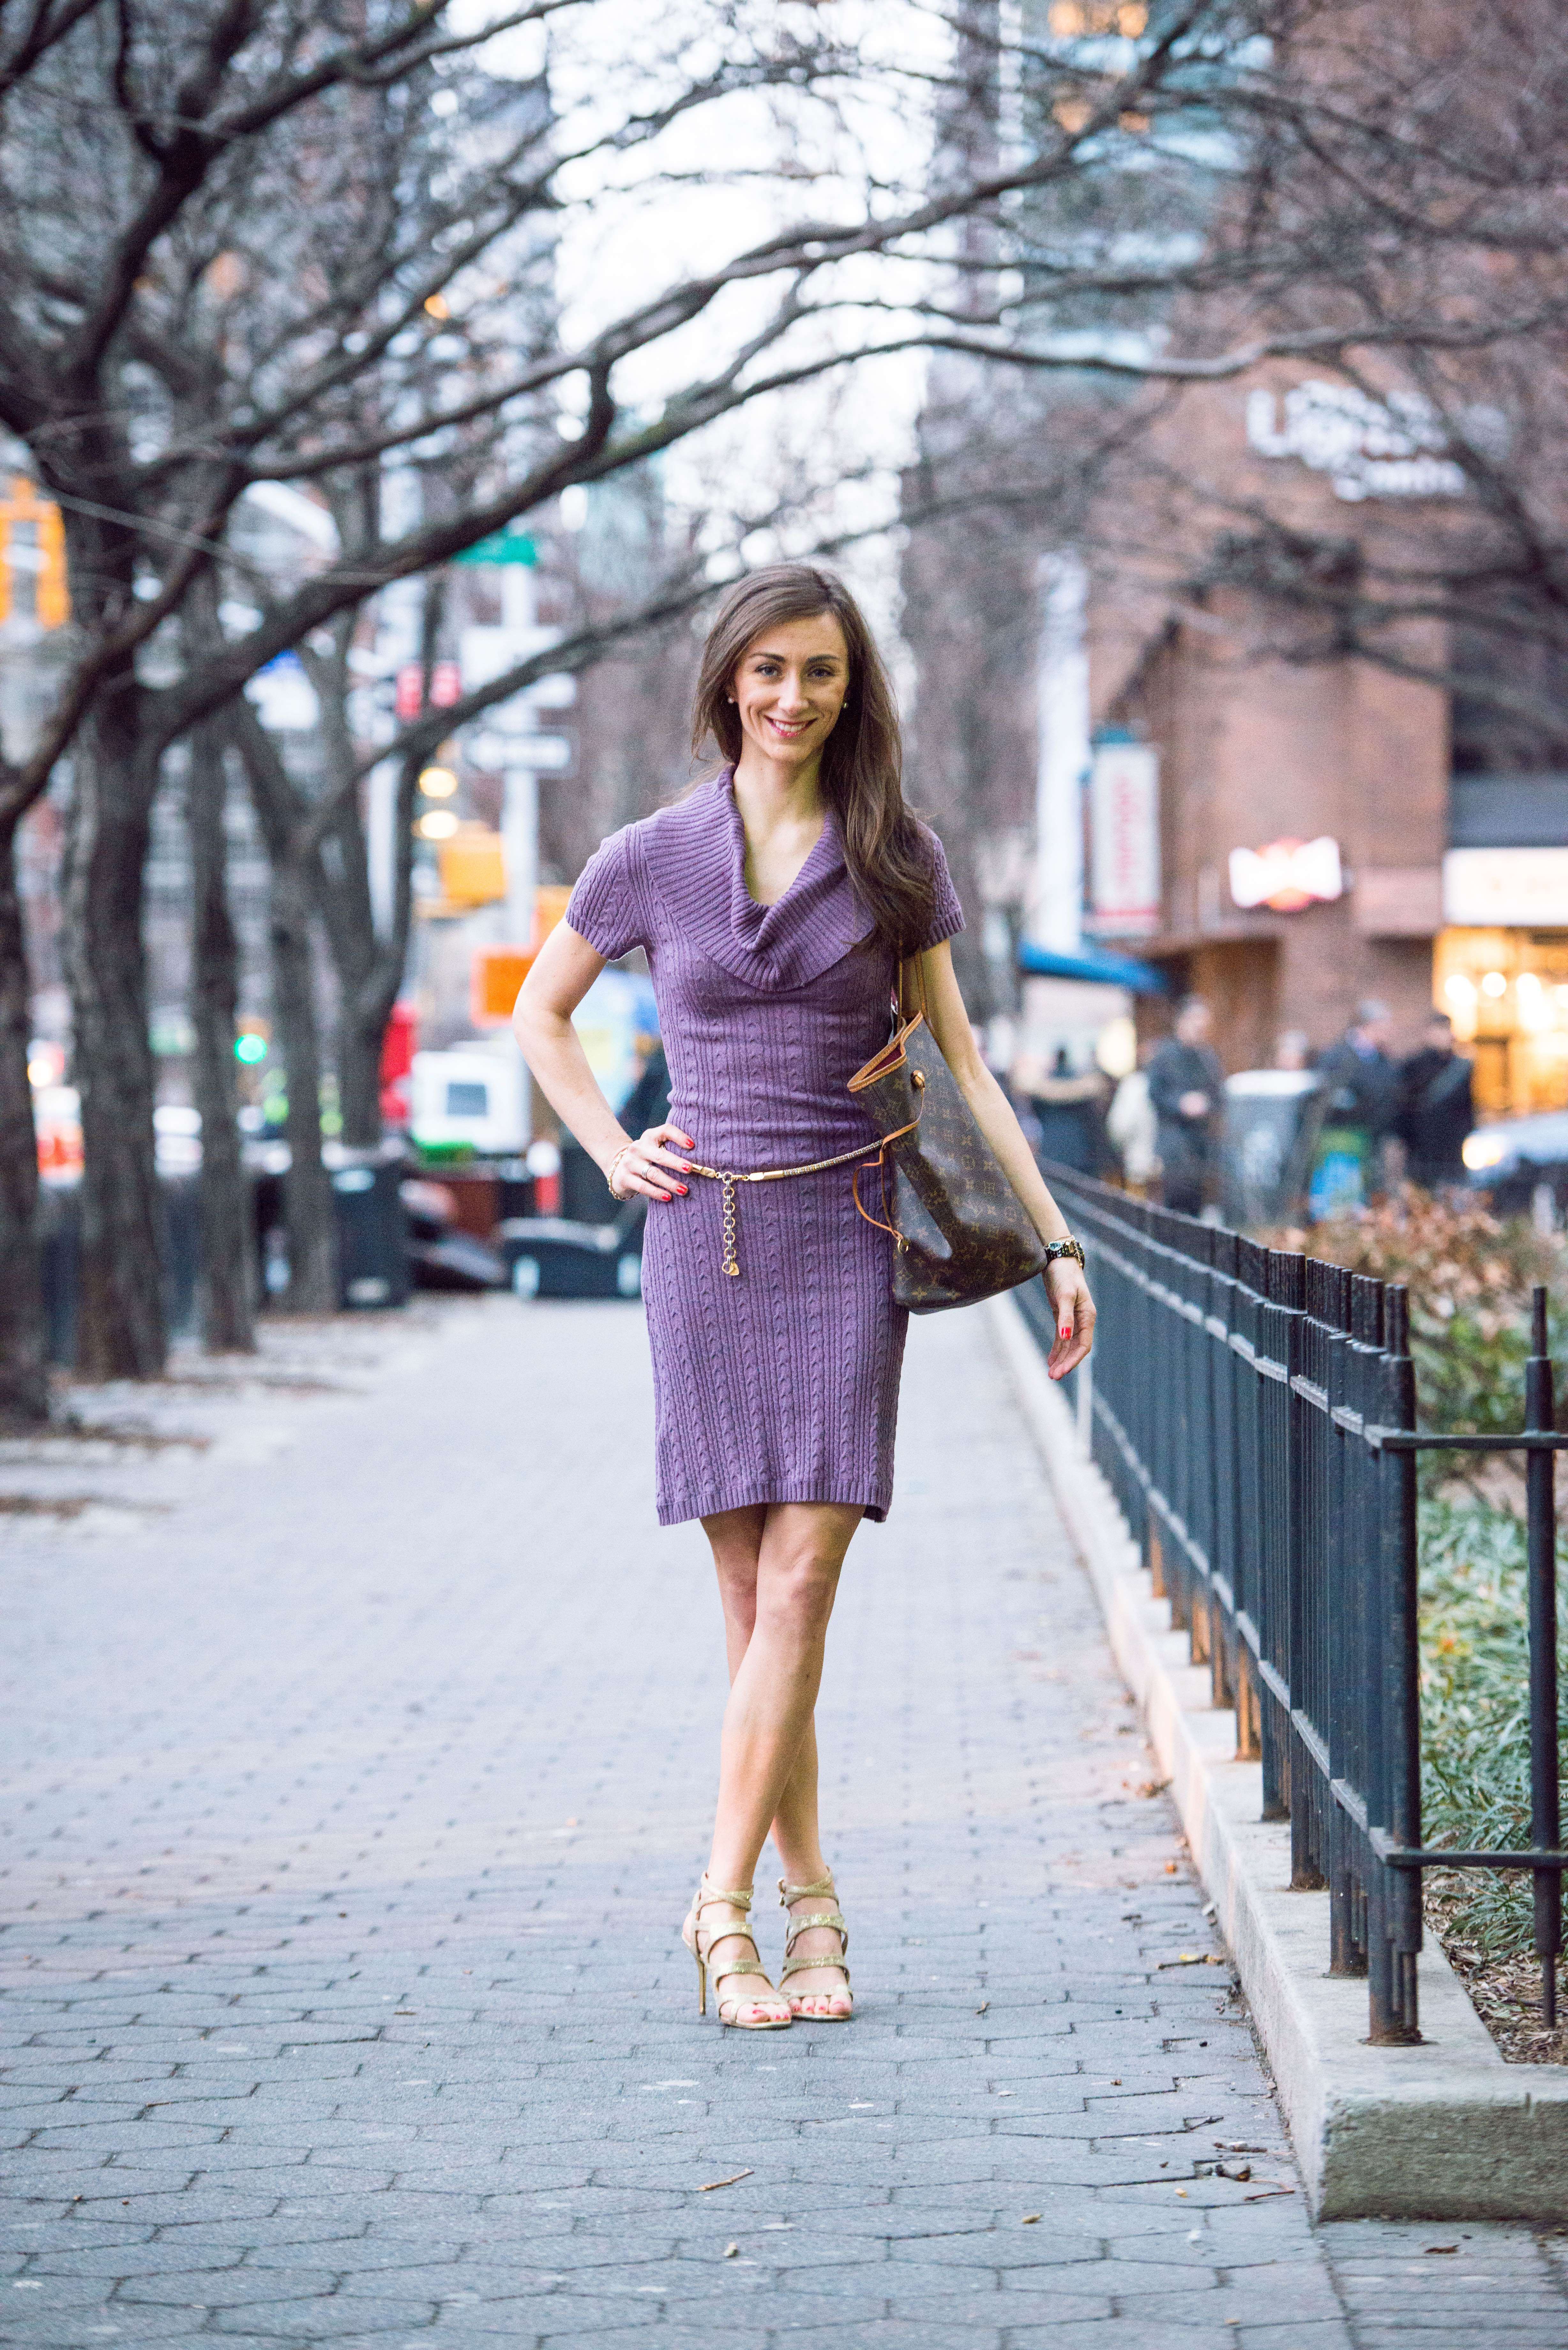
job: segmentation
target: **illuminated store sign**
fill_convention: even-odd
[[[1448,923],[1469,927],[1518,927],[1536,929],[1568,929],[1568,847],[1474,847],[1449,850],[1443,860],[1443,912]]]
[[[1432,406],[1418,395],[1396,390],[1381,402],[1349,386],[1314,380],[1291,388],[1280,400],[1272,390],[1260,387],[1249,392],[1245,410],[1248,444],[1262,456],[1295,458],[1312,469],[1329,474],[1334,495],[1350,503],[1375,496],[1460,496],[1467,491],[1466,475],[1457,463],[1434,452],[1446,445],[1446,435]]]
[[[1344,891],[1338,841],[1324,835],[1305,843],[1285,837],[1256,851],[1241,847],[1230,853],[1229,868],[1231,897],[1239,909],[1249,910],[1263,907],[1277,912],[1299,911],[1312,904],[1336,900]]]

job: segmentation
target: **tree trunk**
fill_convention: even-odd
[[[47,1343],[39,1251],[37,1151],[27,1070],[29,1034],[29,985],[15,858],[15,825],[6,825],[0,838],[0,1428],[39,1424],[49,1418]]]
[[[74,1078],[80,1094],[85,1160],[81,1199],[81,1274],[77,1368],[87,1379],[155,1378],[163,1368],[168,1349],[162,1281],[163,1218],[156,1174],[153,1124],[154,1071],[149,1038],[142,918],[142,879],[149,838],[151,780],[139,754],[135,685],[123,679],[99,695],[76,739],[63,897],[65,958],[74,1012]]]
[[[292,1159],[285,1188],[290,1266],[289,1284],[281,1301],[283,1310],[295,1313],[330,1313],[337,1306],[333,1192],[321,1156],[320,1098],[321,1059],[311,943],[311,893],[296,862],[287,855],[275,859],[272,871],[270,926],[275,1006],[287,1076],[287,1115],[285,1131]]]
[[[321,1061],[312,955],[312,892],[298,847],[302,814],[281,756],[248,702],[239,695],[224,717],[246,774],[271,868],[269,929],[273,967],[274,1005],[287,1083],[286,1134],[292,1159],[284,1191],[291,1277],[280,1310],[302,1314],[330,1313],[337,1306],[333,1193],[321,1157],[320,1094]]]
[[[238,950],[226,895],[225,806],[227,785],[223,731],[210,724],[192,734],[187,805],[193,881],[192,1008],[195,1034],[194,1091],[202,1119],[202,1159],[199,1200],[201,1257],[199,1311],[202,1344],[209,1353],[254,1351],[255,1244],[239,1139],[234,1050],[238,992]]]
[[[327,941],[339,981],[338,1073],[344,1141],[357,1149],[375,1149],[382,1139],[380,1066],[387,1024],[403,979],[410,926],[413,813],[423,757],[411,754],[400,761],[394,818],[395,863],[391,925],[388,937],[378,937],[369,884],[368,846],[357,795],[345,799],[323,847],[337,852],[321,857],[314,870]],[[348,718],[348,635],[336,662],[318,661],[315,672],[331,762],[340,775],[352,773],[358,750]],[[421,661],[427,690],[446,606],[446,576],[441,573],[427,584],[421,627]]]
[[[377,937],[368,880],[366,843],[357,807],[349,807],[329,836],[314,876],[328,946],[337,974],[340,1009],[337,1040],[342,1139],[351,1148],[372,1150],[381,1141],[380,1069],[382,1045],[393,995],[386,991],[388,951]]]
[[[389,1007],[364,1014],[358,1004],[345,1003],[338,1033],[338,1075],[344,1144],[358,1149],[373,1149],[382,1141],[380,1066]]]

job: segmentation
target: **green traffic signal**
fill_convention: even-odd
[[[265,1038],[251,1032],[245,1032],[236,1036],[234,1047],[234,1056],[244,1064],[254,1065],[265,1059],[268,1049]]]

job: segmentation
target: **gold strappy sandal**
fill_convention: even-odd
[[[774,1989],[762,1964],[753,1931],[747,1924],[729,1925],[703,1938],[700,1917],[702,1908],[722,1902],[747,1913],[752,1906],[753,1887],[726,1891],[712,1887],[704,1870],[691,1908],[681,1930],[682,1941],[694,1957],[697,1963],[700,2014],[706,2014],[708,1974],[711,1969],[718,1995],[724,1981],[744,1975],[761,1975],[771,1994]],[[748,2002],[740,1997],[717,1995],[717,2012],[721,2024],[741,2029],[771,2030],[789,2028],[793,2014],[757,2017],[742,2022],[739,2010]],[[713,1960],[714,1948],[729,1939],[740,1939],[750,1949],[751,1957],[721,1962]]]
[[[805,1898],[837,1899],[831,1874],[818,1882],[793,1887],[779,1879],[781,1903],[790,1919],[784,1958],[778,1984],[782,1992],[790,1975],[821,1967],[836,1968],[843,1973],[846,1991],[850,1990],[850,1972],[846,1961],[848,1939],[846,1919],[836,1907],[794,1918],[791,1905]],[[815,1928],[830,1928],[839,1934],[840,1955],[793,1956],[798,1936]],[[794,2007],[792,1996],[792,2012],[800,2021],[852,2021],[853,2010],[839,2014],[832,2012],[805,2017]],[[801,1997],[829,1997],[830,1993],[795,1994]]]

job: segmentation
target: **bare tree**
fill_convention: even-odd
[[[186,776],[186,810],[192,853],[192,1014],[194,1036],[194,1088],[204,1145],[199,1197],[200,1235],[199,1319],[203,1343],[210,1352],[252,1351],[254,1346],[254,1250],[241,1162],[234,1068],[239,981],[238,943],[228,901],[225,816],[228,794],[227,737],[222,720],[212,720],[192,732]]]
[[[1344,351],[1409,339],[1413,323],[1383,282],[1324,323],[1281,314],[1278,283],[1313,252],[1315,227],[1272,193],[1265,161],[1284,106],[1284,68],[1259,68],[1256,36],[1334,12],[1189,0],[1166,11],[1084,11],[1089,37],[1015,41],[1012,64],[1031,103],[992,161],[925,185],[916,140],[902,181],[837,162],[830,199],[566,339],[547,317],[521,347],[496,330],[507,298],[484,278],[493,256],[549,241],[571,208],[569,173],[626,172],[646,152],[650,192],[664,173],[663,135],[746,88],[840,106],[863,84],[926,108],[936,77],[899,57],[860,60],[782,35],[767,10],[698,9],[722,62],[692,75],[674,27],[670,56],[581,107],[573,132],[504,88],[475,54],[496,27],[594,22],[594,0],[535,0],[475,33],[459,33],[443,5],[288,5],[282,0],[45,1],[0,56],[0,98],[14,118],[5,156],[0,420],[24,439],[67,520],[75,654],[35,753],[0,772],[0,847],[67,751],[72,767],[68,951],[86,1147],[82,1355],[89,1371],[149,1373],[163,1359],[138,879],[162,752],[227,703],[260,667],[390,583],[427,571],[572,484],[607,479],[754,400],[877,351],[934,347],[1054,372],[1088,367],[1128,381],[1214,380],[1272,350]],[[327,484],[435,454],[477,423],[498,432],[494,464],[472,493],[441,513],[374,513],[307,577],[260,586],[258,614],[189,669],[167,626],[219,559],[237,503],[258,484]],[[1226,235],[1155,243],[1085,233],[1043,195],[1125,177],[1127,151],[1158,152],[1167,194],[1182,182],[1181,135],[1213,122],[1223,99],[1237,125],[1229,171],[1253,205],[1229,204]],[[1338,216],[1339,254],[1389,234],[1384,194],[1348,178]],[[31,1214],[22,1174],[0,1186],[0,1287],[30,1245]],[[1150,302],[1182,292],[1210,300],[1202,345],[1147,332]],[[1521,237],[1496,203],[1472,208],[1472,246],[1514,256]],[[952,304],[932,294],[935,267],[980,270],[979,298]],[[669,390],[628,406],[621,386],[659,360]],[[1137,311],[1143,339],[1106,337],[1096,326],[1120,304]],[[1333,115],[1333,93],[1298,104],[1303,137]],[[977,262],[952,247],[956,223],[982,223]],[[570,396],[576,429],[563,441],[555,411]],[[1013,293],[995,277],[998,253],[1019,276]],[[1495,337],[1497,307],[1465,331]]]

